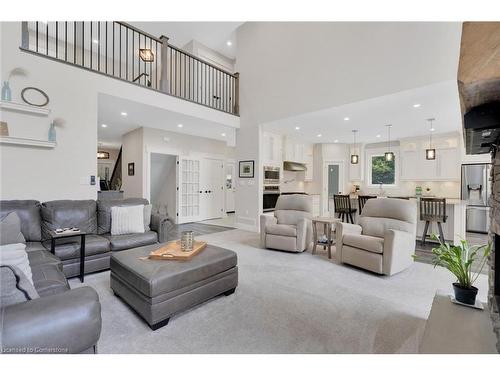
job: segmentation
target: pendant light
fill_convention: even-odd
[[[392,126],[391,124],[386,125],[386,126],[388,130],[388,150],[389,151],[385,152],[385,161],[389,162],[394,160],[394,154],[395,153],[391,152],[390,130]]]
[[[430,129],[429,147],[430,148],[426,149],[426,160],[435,160],[436,158],[436,151],[433,147],[432,149],[432,132],[434,131],[433,124],[434,118],[430,118],[426,120],[429,121],[430,127],[429,131]]]
[[[355,153],[352,153],[350,157],[351,164],[358,164],[359,162],[359,155]],[[356,150],[356,132],[357,134],[358,130],[352,130],[353,134],[354,143],[354,147]],[[354,152],[356,152],[355,150]]]

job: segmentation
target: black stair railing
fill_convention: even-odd
[[[239,115],[239,74],[227,72],[211,64],[168,43],[168,38],[164,36],[157,38],[126,23],[114,21],[63,21],[45,22],[29,21],[22,23],[22,50],[76,66],[187,100],[235,115]]]

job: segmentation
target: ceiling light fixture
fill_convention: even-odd
[[[338,139],[336,139],[335,138],[334,143],[338,143]]]
[[[385,161],[390,162],[394,160],[394,153],[392,152],[391,151],[390,131],[392,127],[392,125],[390,124],[386,125],[386,126],[388,130],[388,150],[385,154]]]
[[[382,135],[378,134],[377,133],[376,138],[381,138],[381,136]]]
[[[348,121],[351,119],[348,117],[344,117],[344,121]]]
[[[300,128],[301,127],[297,126],[296,125],[295,130],[300,130]]]
[[[318,134],[317,137],[322,137],[322,134]]]
[[[223,137],[226,137],[226,133],[221,133],[222,138]]]
[[[105,124],[101,124],[102,129],[103,128],[105,128],[109,125]]]
[[[415,108],[417,108],[421,107],[421,104],[417,103],[415,104],[413,104],[414,109]]]
[[[121,116],[127,116],[128,115],[127,112],[121,112]]]
[[[354,144],[354,153],[350,155],[350,160],[351,164],[358,164],[359,162],[359,154],[356,153],[356,132],[357,134],[358,130],[352,130],[353,134]]]
[[[436,158],[436,151],[433,147],[432,149],[432,133],[435,129],[433,128],[433,124],[432,124],[435,119],[434,118],[430,118],[426,120],[429,122],[430,130],[429,147],[430,148],[426,149],[426,160],[435,160]]]
[[[183,126],[183,124],[178,124],[177,126],[178,128],[182,128]]]
[[[232,41],[228,40],[226,43],[227,46],[232,46]]]
[[[98,151],[97,154],[97,159],[109,159],[110,155],[109,152],[102,151]]]
[[[139,49],[139,55],[142,61],[145,62],[154,62],[154,55],[151,49],[144,48],[146,49]]]

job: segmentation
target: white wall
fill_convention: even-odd
[[[161,207],[161,211],[163,212],[164,207],[167,207],[167,213],[170,219],[175,221],[176,215],[176,189],[177,185],[176,176],[176,156],[164,154],[151,153],[150,187],[150,202],[155,209]]]
[[[226,160],[235,158],[235,148],[227,146],[225,142],[206,138],[193,136],[179,133],[144,127],[128,133],[123,136],[123,148],[122,153],[123,157],[122,172],[124,176],[122,188],[124,192],[125,197],[142,197],[150,199],[150,179],[151,175],[150,162],[152,153],[174,155],[182,157],[204,158],[205,157]],[[127,174],[127,164],[130,162],[135,162],[135,176],[130,178]]]
[[[226,71],[234,74],[234,60],[229,58],[206,46],[198,41],[193,40],[187,44],[183,48],[184,50]]]
[[[234,116],[180,99],[87,71],[65,64],[24,52],[19,49],[21,42],[21,22],[2,22],[0,26],[1,30],[1,61],[0,74],[3,80],[13,68],[20,67],[28,72],[28,77],[14,77],[11,81],[14,101],[20,101],[20,92],[23,87],[34,86],[43,89],[51,99],[48,107],[52,110],[49,119],[41,123],[39,118],[29,117],[12,112],[2,111],[2,118],[6,116],[12,136],[22,132],[46,139],[49,122],[52,118],[63,118],[65,125],[57,130],[58,144],[55,149],[42,149],[0,145],[1,171],[0,199],[25,199],[29,198],[42,200],[61,199],[95,199],[97,188],[89,184],[90,176],[97,173],[96,153],[97,143],[97,106],[99,93],[107,94],[142,103],[231,126],[237,125],[238,119]],[[137,194],[144,190],[136,185]],[[128,161],[124,160],[125,168]]]
[[[237,29],[237,46],[236,69],[241,75],[240,95],[245,102],[245,108],[252,116],[252,121],[260,124],[295,115],[424,86],[441,81],[456,80],[457,74],[461,32],[461,23],[429,22],[377,22],[246,22]]]

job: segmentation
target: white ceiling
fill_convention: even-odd
[[[139,103],[108,95],[100,94],[98,102],[98,141],[102,147],[115,148],[119,148],[122,142],[121,138],[123,134],[135,129],[142,127],[148,127],[196,136],[219,140],[225,140],[229,146],[234,146],[235,142],[235,132],[234,128],[226,126],[213,122],[170,111],[160,108]],[[127,116],[122,116],[121,112],[127,113]],[[178,128],[178,124],[183,124],[182,128]],[[108,126],[102,128],[102,123]],[[223,132],[226,136],[222,136]]]
[[[331,143],[336,140],[340,143],[353,143],[352,129],[358,129],[357,141],[365,143],[377,142],[387,140],[387,131],[386,124],[392,124],[391,139],[397,139],[425,135],[429,134],[429,124],[426,119],[435,118],[434,125],[435,133],[444,133],[461,130],[461,117],[457,81],[444,82],[371,99],[304,114],[268,123],[263,126],[264,130],[290,135],[309,142],[318,143]],[[421,104],[416,109],[413,104]],[[294,130],[297,125],[301,130]],[[344,120],[348,116],[348,121]]]
[[[193,39],[200,42],[210,48],[232,59],[236,57],[236,30],[243,22],[129,22],[134,26],[155,36],[159,37],[162,35],[169,37],[169,42],[178,47],[182,48]],[[231,46],[226,45],[228,41],[231,41]]]

